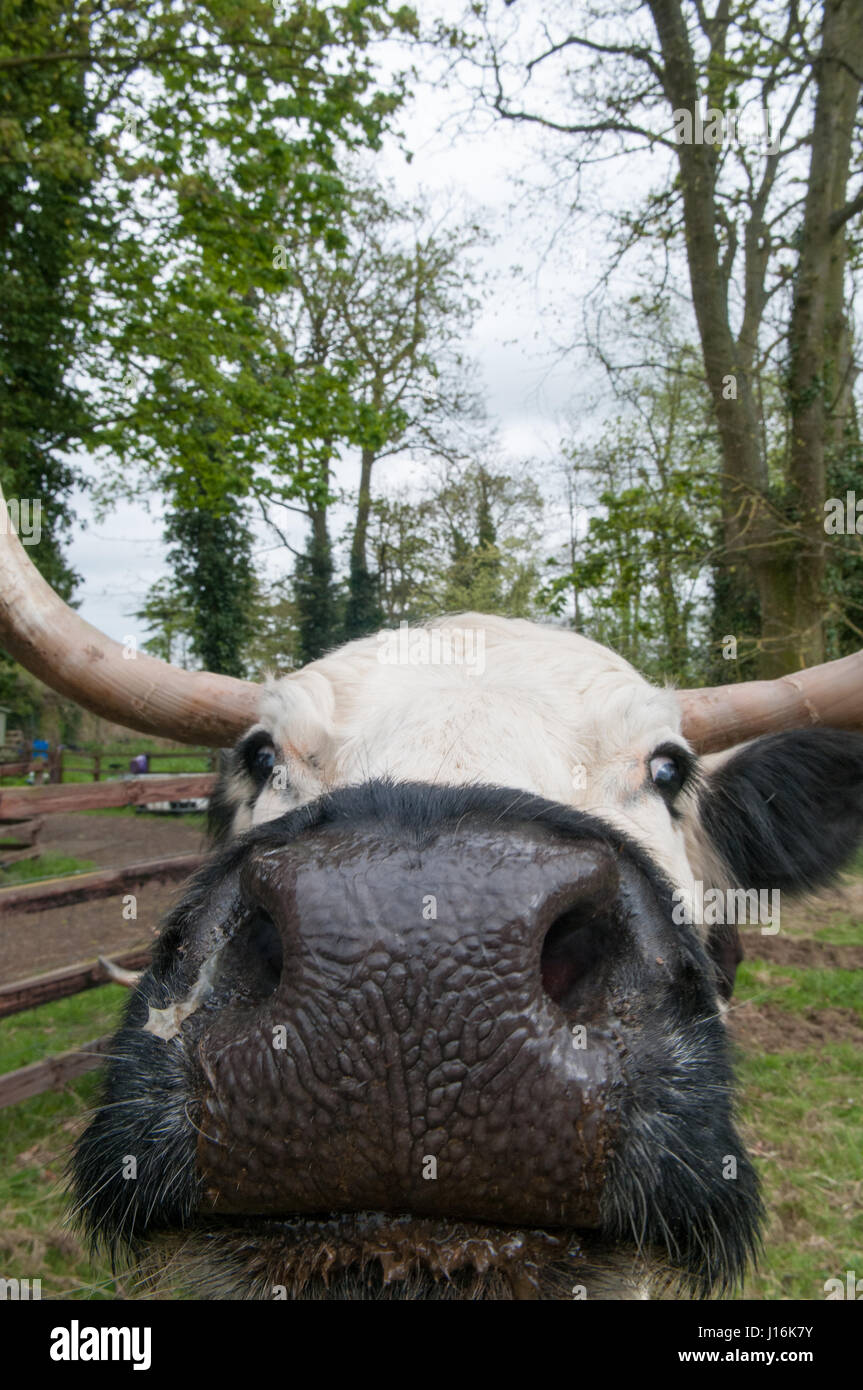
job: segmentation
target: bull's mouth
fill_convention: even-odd
[[[152,1293],[179,1287],[200,1298],[323,1301],[573,1300],[590,1297],[639,1298],[655,1296],[673,1283],[674,1273],[659,1254],[610,1247],[591,1233],[507,1227],[466,1220],[432,1220],[364,1211],[316,1218],[284,1217],[211,1218],[187,1231],[155,1235],[140,1268],[143,1286]]]

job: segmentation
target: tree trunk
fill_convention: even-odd
[[[726,273],[722,264],[714,191],[716,148],[707,144],[679,144],[678,152],[692,298],[723,452],[722,506],[725,553],[720,587],[727,601],[746,572],[754,578],[761,612],[759,673],[768,678],[823,659],[825,448],[831,397],[841,398],[836,377],[844,314],[844,223],[836,224],[844,204],[863,53],[863,11],[858,0],[825,0],[822,49],[816,62],[817,90],[811,164],[791,327],[789,388],[792,436],[789,478],[793,516],[785,517],[769,502],[766,463],[760,444],[760,423],[752,376],[752,337],[747,325],[736,342],[730,326]],[[649,0],[662,51],[664,91],[672,109],[695,110],[699,102],[697,71],[680,0]]]
[[[760,421],[746,348],[736,343],[730,324],[727,276],[722,264],[715,203],[716,146],[694,143],[677,145],[684,213],[684,225],[692,297],[723,457],[722,502],[725,584],[739,590],[741,574],[751,574],[757,587],[762,617],[760,666],[762,675],[778,674],[788,668],[787,638],[791,617],[784,587],[773,582],[782,547],[793,548],[766,502],[767,468],[760,444]],[[673,110],[697,111],[700,105],[697,71],[680,0],[649,0],[662,52],[664,93]]]
[[[345,618],[345,635],[348,639],[361,636],[373,631],[381,624],[382,616],[377,577],[369,572],[367,560],[367,543],[371,501],[371,481],[376,452],[367,447],[362,450],[360,482],[355,523],[351,546],[348,597]]]
[[[334,584],[334,571],[326,505],[311,504],[309,511],[311,530],[306,552],[298,558],[295,574],[295,594],[297,610],[298,640],[298,655],[302,664],[319,658],[339,642],[342,635],[337,608]]]
[[[825,5],[810,166],[789,342],[790,480],[799,517],[801,543],[795,555],[793,597],[801,666],[824,661],[823,611],[827,540],[824,525],[828,457],[832,448],[840,448],[850,404],[851,361],[844,288],[846,264],[845,207],[854,126],[863,70],[863,8],[858,0],[828,0]]]

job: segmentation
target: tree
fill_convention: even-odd
[[[317,6],[274,7],[246,1],[225,16],[219,6],[195,6],[201,43],[182,45],[173,6],[148,11],[148,23],[169,30],[144,90],[133,95],[123,117],[134,124],[116,161],[123,226],[99,279],[106,328],[98,349],[105,408],[97,441],[109,460],[108,491],[117,488],[115,460],[133,470],[143,491],[157,483],[186,506],[186,493],[218,506],[221,496],[247,497],[281,460],[300,491],[317,466],[303,390],[292,371],[272,308],[284,286],[280,250],[294,234],[332,246],[344,244],[342,223],[351,198],[341,170],[352,151],[377,144],[402,97],[397,80],[386,90],[376,85],[372,46],[388,34],[412,23],[410,10],[390,10],[384,0]]]
[[[417,622],[435,612],[435,576],[441,566],[428,530],[433,505],[428,497],[418,498],[403,487],[397,492],[373,498],[370,514],[368,545],[378,582],[377,589],[383,627],[393,627],[404,621]]]
[[[536,485],[522,468],[510,474],[485,462],[454,462],[442,464],[420,494],[401,493],[376,500],[371,511],[370,546],[381,581],[383,615],[387,623],[418,620],[444,612],[475,610],[529,618],[537,613],[538,570],[537,563],[544,503]]]
[[[382,619],[378,577],[368,565],[368,530],[373,498],[373,471],[381,459],[398,452],[453,454],[453,424],[467,425],[480,414],[458,345],[476,307],[467,253],[480,237],[476,226],[448,230],[432,223],[425,208],[399,206],[377,186],[363,184],[356,170],[351,185],[351,204],[343,222],[344,244],[326,245],[297,227],[279,245],[285,288],[269,310],[281,334],[280,357],[296,403],[292,418],[299,434],[301,420],[306,455],[289,463],[301,486],[279,488],[287,459],[275,461],[270,489],[260,486],[269,503],[293,504],[310,518],[309,544],[296,569],[301,627],[309,632],[302,649],[315,657],[342,637],[351,638],[374,629]],[[344,603],[337,594],[328,512],[334,497],[332,474],[335,461],[347,454],[357,456],[359,468]]]
[[[176,584],[172,578],[162,577],[151,586],[141,607],[133,613],[134,617],[144,622],[151,634],[143,644],[144,650],[160,659],[185,669],[189,668],[194,636],[194,613],[186,595]]]
[[[317,506],[312,512],[307,548],[297,559],[294,574],[294,590],[298,629],[298,653],[300,664],[319,658],[337,643],[343,624],[340,598],[336,582],[332,548],[327,524],[325,507]]]
[[[292,437],[290,399],[266,368],[273,344],[258,305],[277,285],[272,248],[286,223],[336,243],[346,193],[339,166],[349,151],[376,145],[402,98],[398,79],[386,89],[376,83],[374,45],[415,22],[409,9],[390,9],[385,0],[353,0],[346,4],[275,6],[244,0],[227,10],[209,0],[197,0],[179,9],[168,0],[95,12],[80,0],[50,0],[47,11],[28,0],[3,0],[9,42],[0,54],[0,83],[7,84],[0,157],[6,156],[5,225],[19,239],[20,303],[41,277],[63,289],[64,332],[55,309],[24,345],[44,386],[51,373],[66,440],[77,434],[106,461],[101,500],[159,485],[184,505],[192,498],[247,494],[257,460]],[[12,214],[32,195],[34,183],[41,189],[30,219],[43,239],[45,252]],[[73,373],[90,384],[83,430],[68,385]],[[42,426],[30,406],[36,387],[21,400],[21,426],[33,445]],[[67,480],[60,479],[50,504],[58,517]],[[73,263],[78,275],[71,295],[64,271]],[[51,391],[44,423],[51,427]]]
[[[434,490],[428,512],[430,540],[437,554],[449,554],[449,563],[432,586],[439,611],[479,610],[515,617],[535,617],[538,576],[536,561],[544,505],[538,487],[527,475],[527,470],[495,471],[481,462],[463,467],[451,465],[444,468],[440,485]]]
[[[248,629],[242,655],[246,678],[259,681],[292,670],[301,664],[298,647],[297,605],[289,581],[284,578],[269,582],[255,575],[248,615]],[[144,604],[133,616],[146,622],[151,634],[143,645],[145,650],[158,657],[186,669],[204,664],[197,658],[194,637],[194,615],[185,593],[177,587],[173,577],[162,577],[151,586]]]
[[[90,197],[100,166],[102,142],[96,131],[96,112],[79,65],[55,65],[48,56],[59,47],[85,43],[88,28],[84,14],[54,0],[38,6],[27,0],[3,0],[0,12],[5,57],[0,57],[0,337],[0,483],[8,499],[24,499],[40,509],[40,540],[30,554],[49,583],[68,601],[77,580],[62,553],[62,543],[71,523],[69,497],[77,476],[65,455],[86,433],[89,411],[84,390],[70,380],[70,366],[81,349],[81,326],[89,311],[91,297],[87,279],[82,273],[83,245],[89,233]],[[12,55],[24,48],[33,61],[15,62]]]
[[[75,581],[58,548],[69,519],[67,499],[76,475],[60,452],[83,442],[104,461],[99,501],[160,487],[175,510],[175,529],[196,551],[179,550],[180,576],[195,605],[197,643],[224,670],[240,665],[241,608],[208,611],[202,585],[209,575],[222,595],[242,595],[246,578],[220,570],[219,534],[236,560],[239,537],[226,509],[250,493],[258,459],[296,456],[293,400],[284,374],[272,372],[273,340],[261,304],[278,284],[272,249],[287,224],[335,245],[347,196],[340,168],[348,153],[377,145],[402,97],[402,83],[378,84],[374,46],[416,24],[412,11],[377,0],[283,6],[244,0],[227,8],[210,0],[95,9],[83,0],[2,0],[3,44],[0,54],[0,262],[4,290],[0,312],[0,441],[4,482],[10,494],[42,501],[44,540],[36,557],[47,578],[67,597]],[[196,528],[188,515],[195,507],[210,513]],[[4,694],[16,676],[0,673]]]
[[[250,678],[259,680],[295,669],[302,664],[299,648],[298,604],[289,578],[283,577],[270,582],[257,581],[252,611],[252,632],[246,652],[247,673]]]
[[[168,557],[172,564],[178,591],[188,607],[195,653],[206,669],[243,678],[246,670],[246,651],[251,630],[252,606],[255,589],[250,553],[251,541],[249,530],[240,517],[238,508],[225,509],[217,512],[206,506],[177,510],[170,514],[166,530],[167,538],[174,543]]]
[[[429,226],[425,210],[393,209],[382,198],[369,198],[351,279],[358,288],[342,305],[348,335],[348,349],[359,366],[355,391],[361,401],[360,474],[351,547],[344,635],[359,636],[377,626],[381,615],[376,576],[369,571],[367,551],[373,468],[384,456],[404,450],[432,451],[439,456],[452,450],[449,434],[454,421],[466,422],[482,412],[466,384],[465,364],[458,346],[477,307],[471,292],[472,276],[465,255],[480,237],[477,226],[447,232]]]
[[[546,7],[535,36],[525,23],[508,36],[487,3],[475,7],[478,29],[443,38],[461,44],[481,76],[485,98],[502,120],[532,124],[548,133],[572,178],[586,173],[593,161],[655,154],[659,181],[637,207],[629,205],[618,222],[618,256],[654,245],[673,279],[677,247],[685,254],[692,306],[722,451],[722,517],[726,590],[740,589],[740,575],[749,574],[758,589],[762,673],[775,674],[823,656],[825,455],[847,402],[849,338],[844,306],[847,230],[863,208],[863,194],[847,192],[853,151],[860,151],[859,98],[863,64],[863,10],[852,0],[831,0],[809,7],[720,0],[711,15],[699,0],[654,0],[625,8],[600,0],[573,16],[571,5]],[[761,406],[761,377],[786,344],[786,445],[779,470],[771,466]],[[530,100],[538,73],[559,73],[556,103]],[[760,140],[741,139],[742,122],[772,108],[773,125]]]
[[[88,218],[87,202],[96,169],[95,115],[79,71],[63,68],[53,73],[42,63],[15,67],[0,60],[0,447],[0,485],[7,499],[26,509],[32,523],[38,518],[39,541],[28,552],[45,578],[68,602],[78,579],[63,554],[63,542],[71,524],[70,494],[77,478],[67,453],[86,432],[88,416],[85,394],[69,380],[69,364],[80,347],[80,322],[90,299],[80,270],[81,246]],[[7,50],[26,42],[40,58],[61,41],[75,42],[81,33],[78,19],[65,15],[63,6],[4,2],[0,7],[0,27]],[[0,701],[13,709],[16,720],[33,731],[44,705],[42,689],[8,656],[0,650]]]
[[[564,451],[583,507],[590,504],[591,513],[586,534],[574,560],[569,540],[554,567],[561,570],[544,591],[549,610],[559,614],[573,589],[578,595],[580,631],[619,652],[655,679],[675,678],[685,684],[705,683],[712,673],[725,682],[743,653],[732,647],[735,665],[722,667],[729,650],[720,635],[711,643],[710,561],[719,513],[716,447],[704,393],[682,370],[690,354],[682,353],[677,364],[682,369],[656,380],[640,377],[631,382],[628,412],[608,424],[597,441],[587,446],[569,442]]]

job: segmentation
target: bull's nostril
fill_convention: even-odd
[[[573,1008],[585,1002],[608,954],[610,923],[605,912],[597,912],[595,905],[581,904],[568,910],[556,919],[546,934],[541,955],[541,973],[544,992],[562,1008]]]
[[[280,934],[271,917],[262,907],[256,906],[236,928],[221,954],[220,982],[236,1002],[262,1003],[274,994],[281,979],[283,963],[283,948]]]
[[[257,959],[260,973],[270,981],[274,990],[281,977],[283,962],[283,948],[280,934],[269,915],[262,909],[258,909],[247,928],[247,945],[250,952]]]

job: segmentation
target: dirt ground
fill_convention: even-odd
[[[807,1010],[801,1013],[793,1013],[766,1001],[756,1004],[749,1001],[740,1005],[732,1005],[729,1020],[731,1037],[738,1046],[761,1053],[800,1052],[813,1049],[818,1050],[829,1044],[848,1042],[863,1047],[863,1024],[855,1010],[836,1007]]]
[[[863,879],[848,877],[836,888],[792,906],[782,903],[781,930],[775,935],[763,935],[757,926],[741,929],[745,958],[797,968],[863,970],[863,947],[838,945],[819,940],[819,934],[840,921],[863,918]],[[732,999],[728,1018],[732,1037],[742,1047],[765,1053],[818,1049],[829,1043],[848,1042],[863,1046],[863,1025],[854,1009],[837,1008],[819,1008],[793,1013],[768,1001],[738,1003]]]
[[[846,875],[835,888],[788,905],[784,899],[781,904],[781,932],[775,937],[764,936],[756,929],[752,929],[758,936],[760,945],[771,940],[789,942],[795,933],[803,933],[807,936],[832,926],[839,920],[859,920],[863,915],[863,877]]]
[[[143,885],[138,894],[137,920],[124,919],[122,896],[35,913],[11,913],[0,918],[0,985],[106,954],[116,954],[150,942],[164,914],[182,893],[181,883]],[[181,816],[156,815],[106,816],[63,813],[46,817],[39,844],[44,854],[65,855],[92,862],[99,868],[118,868],[134,862],[197,852],[204,848],[204,834]]]

